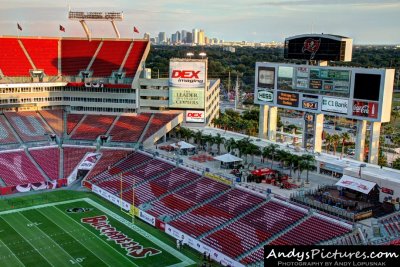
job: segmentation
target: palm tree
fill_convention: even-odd
[[[286,161],[290,168],[290,172],[289,174],[290,178],[292,176],[292,172],[294,168],[294,167],[298,160],[298,156],[294,154],[292,154],[289,152],[287,157],[286,160]]]
[[[227,140],[225,140],[224,146],[227,152],[229,153],[235,149],[237,148],[237,143],[235,139],[231,138]]]
[[[329,150],[329,149],[332,144],[333,141],[332,136],[332,134],[331,136],[328,132],[325,137],[326,151],[327,155]]]
[[[334,155],[336,155],[337,147],[339,143],[340,139],[340,136],[338,134],[334,134],[333,136],[332,134],[332,140],[334,148]]]
[[[279,160],[282,167],[283,168],[288,157],[289,154],[290,153],[284,150],[278,150],[276,153],[278,161]]]
[[[221,149],[221,144],[223,144],[225,140],[225,138],[221,136],[220,132],[219,134],[218,132],[216,136],[214,136],[214,142],[217,146],[218,152],[217,152],[219,156]]]
[[[183,127],[181,127],[179,131],[181,138],[183,138],[187,143],[188,141],[193,135],[193,131],[190,129]]]
[[[345,147],[346,140],[347,142],[350,138],[350,135],[346,132],[345,132],[341,134],[340,137],[342,141],[342,145],[341,156],[342,158],[344,153]]]
[[[241,139],[237,141],[237,148],[239,152],[239,157],[243,157],[242,156],[246,151],[247,147],[251,142],[250,138],[246,137],[246,138]]]
[[[263,157],[271,157],[271,169],[273,168],[274,158],[277,151],[279,147],[280,146],[275,144],[271,144],[263,148]]]
[[[194,136],[194,138],[197,143],[198,147],[202,146],[201,145],[201,144],[203,137],[203,131],[199,130],[196,133],[195,131],[193,138]]]
[[[256,145],[252,143],[250,143],[246,146],[244,154],[247,155],[250,155],[251,157],[251,163],[254,164],[254,156],[256,155],[260,155],[261,153],[261,152],[260,148]],[[247,163],[247,156],[246,157],[245,163]]]
[[[209,153],[212,149],[212,147],[215,142],[214,138],[210,133],[209,135],[203,136],[202,140],[207,144],[207,150]]]
[[[305,170],[307,171],[306,176],[306,182],[308,185],[309,181],[309,171],[313,171],[315,168],[315,163],[316,161],[314,155],[309,154],[305,154],[301,156],[301,170]]]

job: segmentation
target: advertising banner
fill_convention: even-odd
[[[294,107],[298,107],[299,105],[299,94],[295,93],[278,92],[277,95],[277,104],[287,106]]]
[[[78,168],[80,170],[91,170],[97,162],[100,159],[101,155],[100,153],[87,153],[84,159],[81,163]]]
[[[170,87],[169,90],[169,107],[174,108],[193,108],[204,109],[205,104],[204,103],[204,99],[205,97],[204,92],[204,88],[182,88]]]
[[[323,97],[322,102],[321,110],[324,111],[333,112],[338,113],[347,114],[348,110],[348,107],[349,103],[348,99],[343,99],[327,97]]]
[[[122,203],[120,198],[114,195],[99,187],[95,185],[92,185],[92,191],[97,194],[111,202],[121,207],[125,210],[128,211],[130,211],[131,206],[132,205],[127,202],[123,200],[122,199]]]
[[[155,221],[156,221],[155,217],[141,210],[139,210],[139,218],[151,225],[154,226],[155,226]]]
[[[201,111],[187,110],[186,113],[186,122],[190,122],[201,123],[205,122],[205,111]]]
[[[170,61],[169,78],[169,86],[173,87],[182,88],[205,88],[206,72],[206,65],[204,61],[189,61],[185,62],[181,61]]]
[[[302,103],[302,108],[305,109],[314,110],[318,110],[318,101],[308,100],[303,100]]]
[[[377,118],[378,116],[378,103],[376,102],[356,101],[353,101],[353,115],[356,116],[372,118]]]
[[[258,90],[257,94],[257,98],[259,101],[268,102],[273,102],[274,95],[273,92],[265,90]]]
[[[259,67],[258,70],[258,87],[263,88],[274,89],[275,79],[275,68],[273,67]]]

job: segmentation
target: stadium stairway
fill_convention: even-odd
[[[161,200],[167,196],[172,194],[178,191],[195,183],[205,177],[203,176],[201,176],[194,180],[192,180],[177,187],[172,190],[166,192],[155,199],[146,203],[144,203],[140,206],[138,207],[145,211],[152,208],[152,205],[150,205],[156,201],[157,201]]]
[[[75,126],[73,130],[71,131],[69,135],[67,133],[67,135],[70,140],[71,135],[72,137],[76,131],[80,126],[87,116],[87,114],[85,114],[81,119]]]
[[[34,63],[33,62],[33,61],[25,47],[20,39],[18,39],[18,42],[21,48],[29,62],[33,69],[35,70],[37,69]]]
[[[36,111],[36,112],[38,116],[44,124],[51,132],[53,134],[57,135],[55,131],[46,120],[39,111]]]
[[[6,124],[16,139],[18,140],[19,144],[23,144],[23,142],[21,138],[12,126],[8,120],[8,118],[4,115],[0,115],[3,116],[3,122],[6,123]]]
[[[110,136],[109,135],[111,131],[114,127],[118,120],[120,119],[121,115],[117,115],[115,119],[114,120],[105,134],[106,136]]]
[[[64,154],[63,147],[60,147],[60,154],[59,169],[59,177],[60,179],[64,178]]]
[[[134,44],[134,42],[131,42],[131,43],[122,62],[120,67],[118,71],[121,72],[122,72],[128,58],[130,54]]]
[[[214,228],[209,231],[204,233],[199,236],[198,235],[198,240],[200,240],[204,238],[209,235],[213,234],[213,233],[218,231],[226,227],[242,218],[270,201],[270,198],[268,198],[256,205],[239,215],[229,220]]]
[[[101,41],[98,46],[93,56],[86,69],[86,71],[89,71],[91,69],[94,62],[102,47],[104,42],[102,41]]]
[[[52,181],[49,177],[40,166],[34,159],[32,156],[29,152],[28,148],[26,146],[24,149],[25,153],[41,174],[47,181]]]
[[[172,221],[196,209],[209,203],[226,193],[230,192],[230,191],[235,189],[236,188],[232,187],[227,190],[223,191],[222,191],[213,196],[208,199],[204,201],[199,203],[185,211],[177,213],[176,215],[172,217],[165,221],[167,223],[170,221]]]
[[[261,248],[270,243],[281,236],[285,234],[294,228],[313,216],[312,213],[308,213],[307,215],[303,217],[299,220],[280,232],[276,233],[269,238],[263,242],[259,243],[258,245],[251,249],[238,256],[235,260],[239,261],[256,251]]]
[[[153,121],[154,114],[151,114],[151,115],[141,135],[139,139],[138,138],[138,143],[142,143],[143,140],[146,135],[146,133],[151,124],[152,119]]]

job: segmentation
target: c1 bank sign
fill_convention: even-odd
[[[323,97],[322,99],[322,103],[321,110],[324,111],[339,113],[346,114],[348,113],[349,101],[348,99],[344,99],[327,97]]]

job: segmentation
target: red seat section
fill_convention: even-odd
[[[63,110],[41,110],[39,112],[46,121],[48,124],[58,136],[62,136],[63,132],[64,124],[63,114]]]
[[[21,39],[22,42],[36,68],[44,70],[44,73],[49,76],[56,76],[58,73],[58,39]]]
[[[73,130],[75,127],[80,121],[84,116],[83,114],[68,114],[67,117],[67,134],[70,134]]]
[[[45,181],[45,179],[24,151],[16,151],[12,152],[0,153],[0,179],[2,179],[7,186],[25,185],[25,184]]]
[[[143,139],[143,141],[144,141],[155,133],[163,127],[169,122],[177,116],[179,114],[171,113],[156,113],[151,120],[148,128]]]
[[[103,41],[102,46],[93,63],[90,70],[93,70],[93,77],[110,77],[113,71],[118,71],[121,65],[129,47],[132,41]]]
[[[64,163],[63,161],[64,173],[64,177],[67,178],[71,173],[74,169],[80,162],[86,154],[86,153],[95,151],[96,150],[91,148],[77,147],[64,147],[63,149]]]
[[[0,38],[0,68],[5,76],[30,76],[29,70],[33,69],[28,59],[22,49],[19,43],[17,38]]]
[[[113,150],[106,149],[99,151],[103,154],[102,155],[100,159],[95,166],[90,172],[90,173],[86,179],[88,181],[89,181],[94,177],[102,172],[103,172],[113,165],[121,160],[127,156],[130,152],[125,150],[117,150],[111,149]]]
[[[148,41],[134,41],[134,44],[132,49],[130,53],[124,66],[124,69],[126,73],[126,77],[134,77],[139,66],[144,53],[146,48],[148,44]]]
[[[0,116],[0,144],[7,144],[14,143],[18,143],[18,141],[17,139],[6,122],[4,117],[2,116]]]
[[[105,115],[87,115],[71,137],[72,139],[89,140],[94,140],[100,135],[104,135],[112,124],[116,117],[117,116]]]
[[[61,54],[62,58],[61,62],[62,72],[63,75],[72,76],[77,76],[81,70],[85,70],[88,66],[96,51],[101,41],[99,40],[93,40],[89,41],[87,40],[83,40],[63,39],[61,47]]]
[[[51,130],[47,127],[40,116],[36,112],[32,111],[24,111],[22,112],[5,112],[4,114],[7,118],[10,123],[24,142],[39,141],[44,141],[49,139],[45,134],[50,134]]]
[[[110,132],[110,134],[112,137],[112,141],[121,142],[137,142],[141,135],[150,118],[150,114],[142,114],[135,116],[121,116],[115,124],[113,128]]]
[[[36,149],[30,149],[29,152],[32,156],[49,178],[53,180],[57,180],[59,177],[59,166],[60,154],[60,150],[57,146],[52,148]]]

